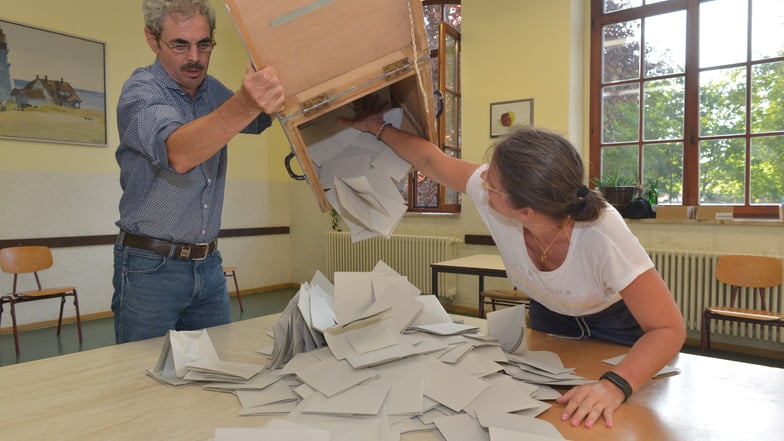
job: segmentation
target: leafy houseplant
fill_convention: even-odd
[[[635,179],[623,176],[616,173],[611,174],[604,174],[599,178],[593,180],[594,185],[598,188],[607,202],[619,208],[624,206],[633,200],[638,191]]]
[[[645,180],[645,184],[642,188],[642,197],[650,203],[652,207],[656,206],[658,203],[659,190],[660,182],[660,177],[654,178],[648,178]]]

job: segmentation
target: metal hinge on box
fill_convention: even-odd
[[[331,97],[326,93],[321,93],[313,97],[302,102],[301,107],[303,114],[307,115],[329,106],[336,98],[340,98],[341,96],[359,89],[363,88],[368,84],[380,81],[387,81],[397,77],[405,73],[412,66],[406,57],[392,63],[386,65],[382,67],[383,74],[377,77],[363,83],[355,86],[335,96]]]
[[[407,58],[402,59],[397,61],[389,64],[383,67],[384,76],[387,80],[398,76],[404,73],[411,66]]]
[[[326,93],[321,93],[312,98],[309,99],[302,102],[301,107],[304,114],[309,114],[317,111],[320,109],[328,106],[332,100],[328,96]]]

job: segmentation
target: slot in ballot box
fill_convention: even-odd
[[[284,84],[286,99],[284,107],[277,115],[292,147],[292,152],[286,159],[285,164],[291,177],[308,182],[322,211],[329,211],[332,207],[325,194],[326,186],[322,185],[317,168],[311,159],[308,147],[335,133],[335,119],[347,112],[353,116],[352,102],[376,92],[389,101],[390,107],[403,108],[402,128],[432,141],[436,140],[436,112],[428,45],[421,2],[417,0],[290,0],[278,2],[261,2],[257,0],[223,0],[254,65],[259,68],[270,64],[276,68]],[[290,163],[293,158],[297,159],[303,174],[294,173]]]

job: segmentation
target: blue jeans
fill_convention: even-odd
[[[529,315],[531,328],[561,337],[573,339],[595,338],[596,339],[629,346],[633,344],[645,333],[631,313],[623,300],[618,301],[604,310],[594,314],[576,317],[559,314],[548,309],[539,303],[531,300],[529,306]]]
[[[227,288],[220,253],[216,251],[204,260],[185,260],[164,256],[145,250],[115,244],[114,253],[114,274],[113,278],[114,292],[111,305],[114,316],[116,343],[122,343],[165,335],[169,330],[196,330],[227,323],[231,320]]]

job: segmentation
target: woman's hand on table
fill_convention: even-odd
[[[577,426],[584,422],[585,428],[592,428],[600,417],[603,417],[606,427],[613,427],[613,412],[624,402],[624,394],[619,388],[607,381],[599,381],[599,382],[576,386],[557,399],[557,403],[565,405],[562,415],[560,420],[567,421],[573,426]]]

